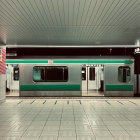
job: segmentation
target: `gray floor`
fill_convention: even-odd
[[[127,98],[121,99],[110,99],[106,98],[102,99],[91,99],[93,100],[83,99],[78,100],[70,99],[36,99],[38,98],[32,99],[20,99],[8,98],[5,102],[0,104],[0,140],[61,140],[120,140],[140,140],[140,99],[131,99]]]

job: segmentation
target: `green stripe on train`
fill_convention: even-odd
[[[133,85],[105,85],[106,89],[106,91],[133,91]]]
[[[80,85],[20,85],[20,90],[23,91],[80,91]]]
[[[87,60],[83,61],[85,60],[80,61],[79,59],[79,61],[73,60],[54,60],[53,63],[128,63],[129,64],[134,62],[132,60],[128,60],[116,61],[104,61],[106,60],[102,61],[90,61],[92,60],[86,61]],[[6,63],[48,63],[48,60],[6,60]]]
[[[6,63],[48,63],[48,60],[6,60]]]
[[[131,60],[115,61],[76,61],[72,60],[74,61],[68,60],[64,61],[66,60],[54,60],[53,63],[133,63],[133,61]]]

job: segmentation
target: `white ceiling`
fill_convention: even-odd
[[[103,45],[130,45],[134,44],[135,40],[140,37],[140,0],[0,0],[0,42],[7,44],[14,45],[14,44],[21,45],[84,45],[94,45],[98,44]]]

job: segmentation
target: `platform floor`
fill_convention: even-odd
[[[19,96],[19,90],[14,90],[6,92],[6,93],[7,98],[9,96]]]
[[[100,97],[104,96],[104,92],[96,91],[92,91],[88,92],[86,91],[82,91],[82,96],[88,96],[92,97],[90,96],[96,97],[94,96],[98,97],[96,96]],[[18,97],[19,97],[19,91],[17,90],[14,90],[6,92],[6,96],[9,97],[13,96]]]
[[[10,98],[10,97],[6,99],[6,102],[0,104],[0,140],[140,140],[140,99],[128,98],[105,98],[99,99],[101,98],[91,99],[50,99],[28,98]]]

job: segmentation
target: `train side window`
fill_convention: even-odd
[[[129,82],[131,77],[130,72],[130,67],[128,66],[120,66],[118,69],[118,80],[121,82]]]
[[[42,66],[38,67],[40,66],[35,66],[33,69],[33,80],[36,82],[67,82],[68,80],[68,67],[64,66]]]
[[[82,80],[86,80],[86,68],[84,67],[82,67]]]
[[[39,67],[35,66],[33,69],[33,79],[35,82],[44,81],[45,79],[45,67]]]
[[[89,77],[89,80],[95,80],[95,68],[94,67],[90,67],[89,71],[90,71],[89,75],[90,73]]]
[[[45,69],[45,81],[50,82],[67,82],[68,80],[68,67],[64,66],[47,66]]]

